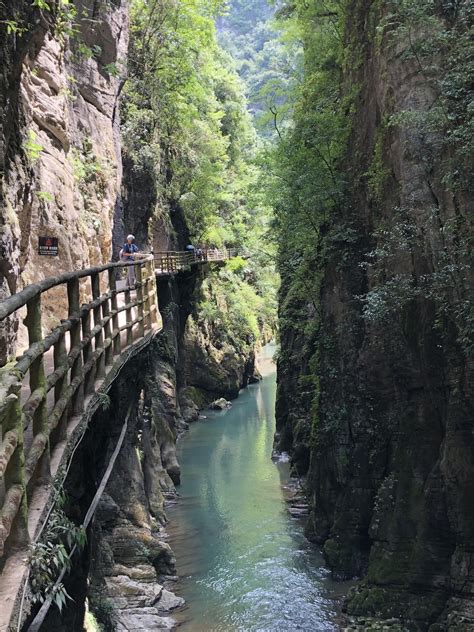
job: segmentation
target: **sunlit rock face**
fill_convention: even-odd
[[[10,71],[11,101],[5,105],[5,114],[11,116],[13,133],[5,134],[4,145],[5,178],[3,183],[0,238],[2,246],[1,295],[6,296],[28,284],[49,276],[109,261],[112,253],[112,232],[114,212],[119,197],[122,174],[119,137],[118,100],[128,44],[128,19],[126,2],[78,1],[73,4],[77,12],[73,35],[32,23],[27,34],[12,45],[13,51],[4,72]],[[46,298],[47,324],[65,316],[66,296],[52,292]],[[59,253],[57,257],[39,256],[38,251],[38,236],[59,238]],[[11,351],[11,341],[3,353]],[[28,15],[26,7],[21,15]]]

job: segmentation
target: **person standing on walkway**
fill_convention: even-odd
[[[139,250],[135,243],[134,244],[135,239],[134,235],[130,234],[127,236],[127,240],[122,249],[120,255],[122,261],[129,262],[135,260],[135,255]],[[127,266],[127,279],[126,284],[129,288],[134,286],[136,281],[135,276],[135,271],[134,266]]]

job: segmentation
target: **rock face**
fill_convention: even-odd
[[[200,409],[217,398],[235,399],[242,388],[259,379],[259,375],[255,362],[255,350],[253,345],[249,344],[244,348],[227,340],[223,340],[220,336],[213,331],[212,322],[200,320],[193,314],[187,323],[184,338],[184,368],[186,384],[189,388],[187,392]]]
[[[313,501],[307,534],[323,546],[326,558],[336,577],[365,576],[349,598],[347,608],[350,614],[401,617],[413,630],[474,630],[473,581],[474,501],[473,366],[454,320],[440,315],[455,306],[456,299],[448,288],[443,310],[437,296],[418,293],[408,298],[395,297],[389,317],[381,322],[366,316],[387,294],[386,278],[417,286],[443,269],[442,253],[453,255],[453,267],[461,265],[452,244],[442,241],[450,225],[469,226],[468,209],[473,207],[469,193],[448,191],[445,185],[445,163],[435,136],[423,136],[417,129],[401,125],[382,127],[388,116],[409,109],[427,113],[434,97],[430,84],[421,78],[415,57],[403,54],[408,42],[377,38],[376,31],[386,16],[388,3],[348,2],[346,42],[349,58],[354,42],[363,42],[357,68],[345,73],[346,89],[357,88],[353,129],[345,168],[348,182],[347,204],[334,215],[334,226],[351,228],[350,239],[333,240],[322,274],[320,321],[311,339],[299,325],[318,320],[310,305],[291,297],[291,278],[282,289],[280,310],[292,323],[281,330],[281,357],[278,367],[277,446],[293,450],[294,460],[301,472],[308,470],[308,487]],[[417,234],[407,247],[391,252],[387,264],[379,253],[388,251],[387,234],[405,234],[403,230]],[[367,180],[378,154],[382,175],[377,196]],[[456,274],[452,282],[459,288],[459,296],[467,299],[466,287]],[[408,226],[404,229],[399,226],[400,209],[407,210]],[[360,296],[369,296],[375,303],[363,306]],[[378,252],[376,262],[368,266],[369,253]]]
[[[118,99],[121,83],[121,65],[126,56],[128,41],[128,16],[125,1],[114,2],[85,0],[63,7],[74,14],[75,33],[71,35],[58,26],[61,15],[53,12],[45,18],[40,11],[25,7],[19,2],[8,3],[6,20],[25,15],[26,34],[19,36],[7,35],[4,47],[5,64],[4,75],[14,93],[4,105],[3,116],[7,121],[4,130],[2,199],[0,241],[2,245],[1,296],[6,296],[20,289],[26,284],[60,273],[109,261],[112,253],[112,230],[114,211],[119,197],[122,173],[119,138]],[[46,325],[64,316],[65,297],[52,291],[45,302]],[[38,236],[59,238],[59,256],[51,257],[38,255]],[[13,350],[11,344],[2,351],[4,357]]]
[[[204,298],[201,291],[202,277],[198,269],[179,274],[174,280],[158,279],[158,288],[159,302],[170,353],[174,354],[176,365],[176,384],[181,415],[185,423],[193,422],[199,418],[199,411],[218,398],[232,399],[237,397],[240,390],[260,377],[255,364],[255,350],[254,343],[250,341],[244,346],[231,343],[214,330],[212,320],[198,318]],[[184,431],[184,425],[179,429]]]
[[[280,352],[277,364],[276,430],[275,439],[275,450],[282,452],[291,452],[293,469],[298,476],[304,475],[308,470],[310,458],[311,414],[312,403],[314,395],[314,379],[308,381],[307,375],[311,375],[310,361],[314,350],[314,340],[309,339],[302,329],[297,326],[293,327],[294,319],[282,319],[288,310],[304,315],[309,319],[314,317],[314,310],[301,299],[295,299],[291,293],[292,279],[284,275],[279,292],[280,338],[281,342]],[[307,379],[305,387],[302,377]]]
[[[148,630],[171,629],[175,623],[166,615],[184,602],[163,586],[166,577],[174,575],[174,557],[162,531],[162,526],[165,522],[164,499],[175,494],[174,481],[179,482],[179,471],[175,451],[176,430],[175,420],[177,416],[172,364],[161,354],[159,339],[150,351],[148,367],[144,368],[145,374],[144,389],[139,393],[137,416],[129,428],[126,445],[122,449],[97,514],[92,537],[89,598],[91,611],[107,619],[104,604],[109,604],[109,619],[115,622],[117,630]]]
[[[127,631],[172,629],[175,624],[169,613],[184,603],[168,589],[175,574],[174,555],[167,542],[163,527],[166,522],[164,505],[166,499],[176,497],[175,483],[179,482],[179,466],[176,459],[175,443],[181,420],[176,388],[175,358],[163,332],[144,351],[135,357],[127,366],[110,393],[110,407],[98,412],[75,454],[65,486],[68,497],[67,513],[78,522],[82,520],[113,453],[126,418],[128,422],[125,437],[106,488],[102,496],[88,535],[88,547],[67,580],[67,589],[75,603],[60,615],[56,609],[51,610],[44,625],[47,630],[83,629],[76,626],[87,609],[104,628]]]

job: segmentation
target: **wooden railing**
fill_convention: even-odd
[[[154,254],[155,259],[156,271],[158,275],[170,275],[186,269],[193,265],[202,264],[209,262],[222,262],[236,256],[237,252],[235,249],[198,249],[188,251],[170,251],[158,252]]]
[[[54,492],[50,482],[59,480],[96,409],[118,373],[131,357],[145,347],[161,326],[156,285],[156,277],[176,274],[210,262],[223,262],[237,255],[235,250],[197,249],[193,251],[135,255],[135,263],[120,262],[68,273],[27,286],[24,290],[0,302],[0,330],[9,344],[11,331],[15,331],[17,357],[0,365],[0,630],[7,630],[15,611],[15,601],[22,583],[28,576],[27,545],[38,537],[48,517]],[[135,280],[130,288],[119,278],[134,268]]]
[[[30,286],[0,303],[0,321],[9,318],[20,320],[21,313],[26,310],[27,348],[20,356],[0,369],[0,558],[7,540],[20,548],[28,543],[28,504],[35,488],[51,478],[51,462],[57,446],[67,441],[70,421],[82,413],[90,398],[104,382],[121,355],[130,347],[160,326],[153,255],[142,255],[133,263],[115,263],[61,275]],[[63,292],[66,317],[47,334],[43,334],[42,298],[47,291]],[[117,272],[134,267],[136,283],[130,288],[120,288],[121,283],[117,284]]]

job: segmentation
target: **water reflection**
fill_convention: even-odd
[[[170,543],[177,556],[177,568],[181,578],[176,591],[186,599],[187,607],[176,616],[183,631],[202,632],[323,630],[327,632],[339,629],[333,622],[337,607],[333,585],[318,553],[304,538],[301,524],[290,517],[286,509],[281,485],[288,481],[288,467],[285,463],[276,465],[270,460],[274,430],[275,374],[271,371],[261,383],[246,390],[228,412],[209,413],[207,419],[194,425],[179,444],[179,458],[182,468],[182,483],[179,503],[168,511]]]

